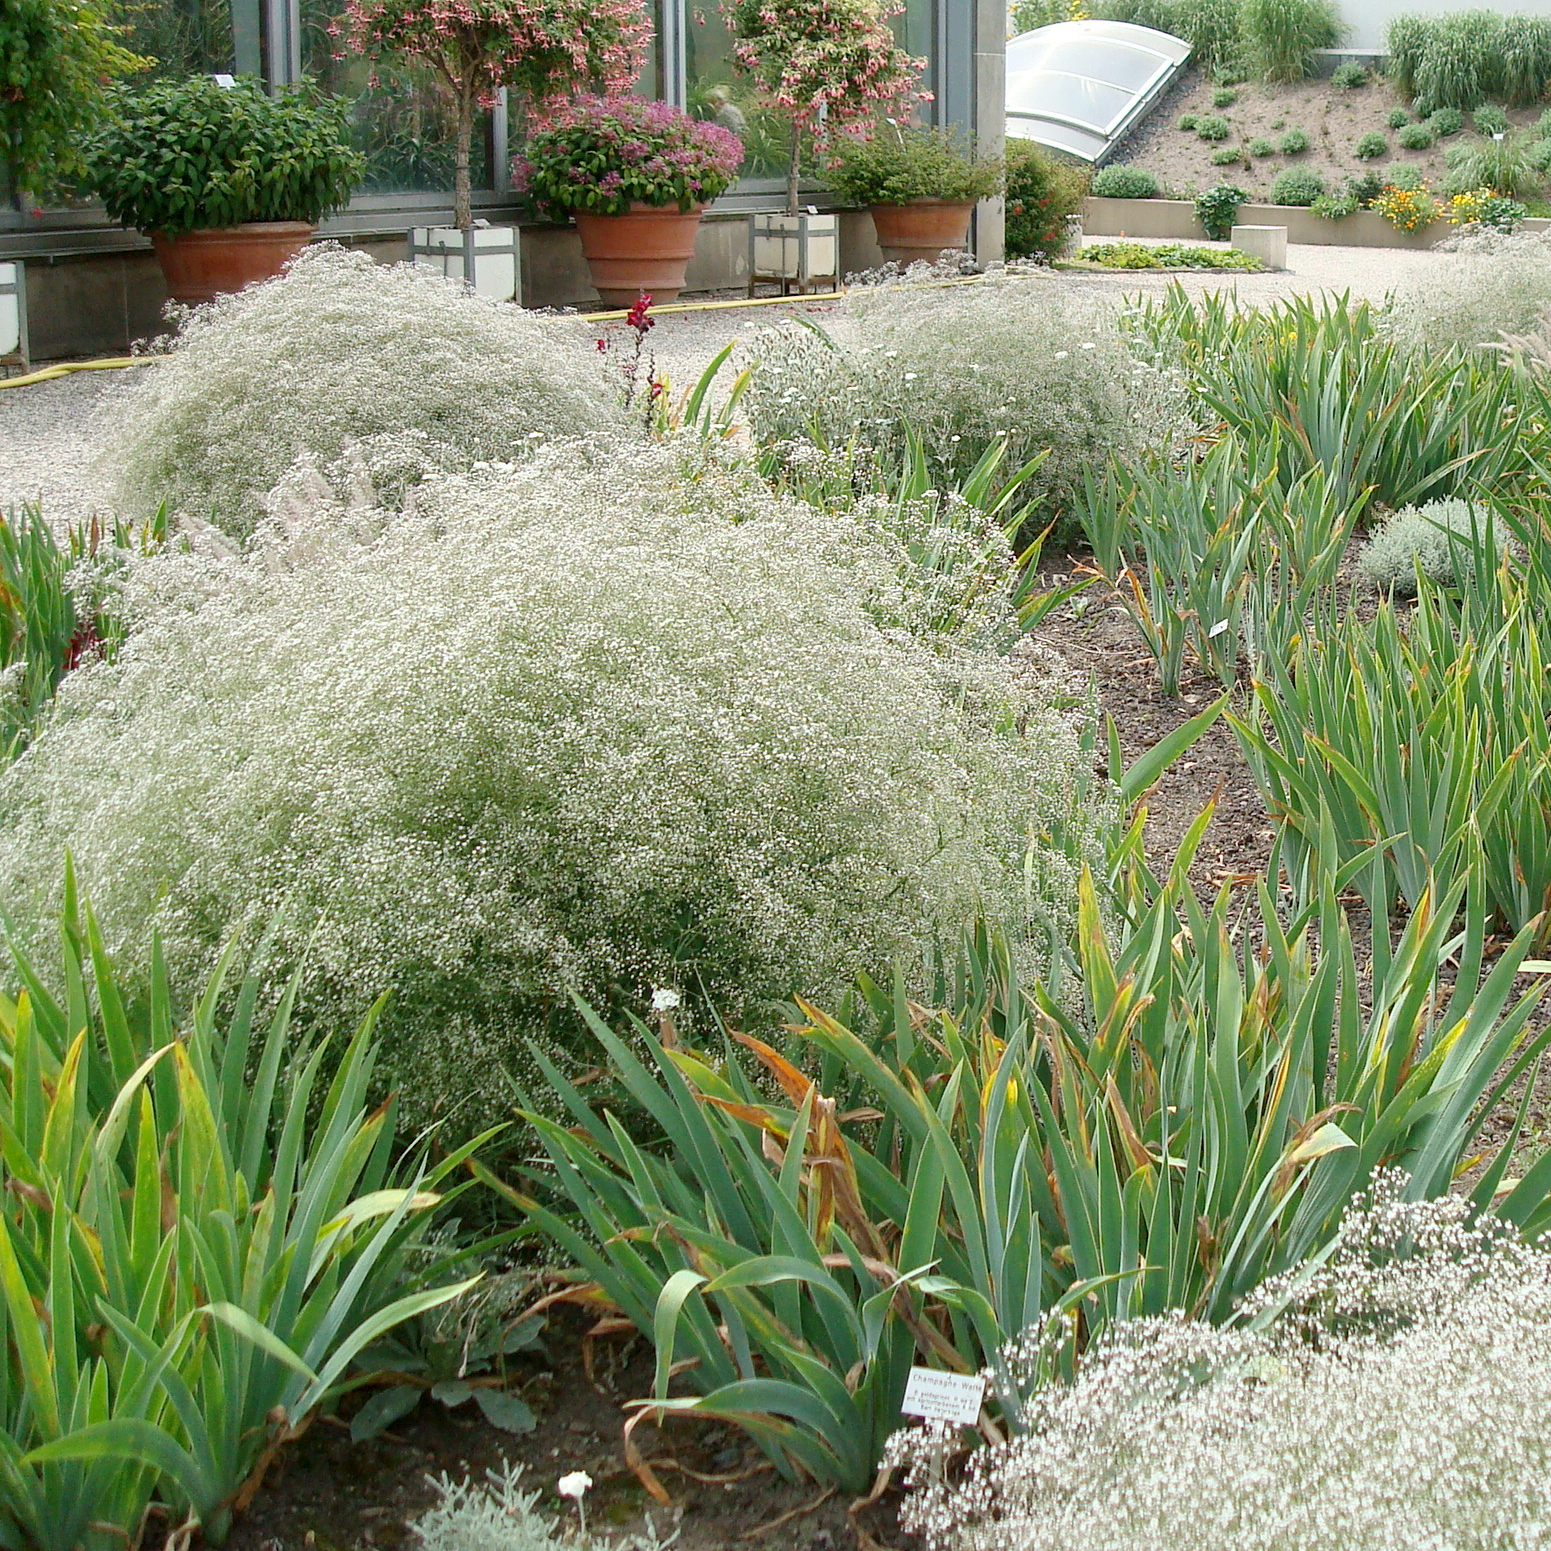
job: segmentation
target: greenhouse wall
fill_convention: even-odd
[[[356,137],[368,174],[348,209],[322,226],[319,234],[361,246],[388,260],[403,256],[408,228],[451,224],[453,126],[445,103],[407,72],[378,67],[358,57],[336,59],[331,27],[344,12],[345,0],[149,0],[135,9],[129,46],[156,59],[158,74],[252,73],[281,85],[307,73],[352,102]],[[0,258],[27,262],[34,354],[40,358],[117,351],[156,328],[163,300],[159,273],[145,238],[114,226],[90,203],[59,198],[43,209],[0,210]],[[694,290],[724,290],[747,283],[747,214],[782,207],[786,128],[732,67],[732,40],[715,4],[694,0],[650,0],[655,23],[653,44],[637,90],[681,105],[697,116],[729,122],[729,104],[747,148],[742,179],[706,213],[688,280]],[[1005,8],[998,0],[909,0],[894,24],[902,46],[928,61],[924,85],[933,95],[922,116],[971,131],[990,155],[1002,145]],[[517,103],[502,102],[483,118],[475,148],[475,218],[523,227],[524,300],[531,305],[587,305],[594,300],[574,231],[529,220],[509,178],[510,153],[521,144],[523,128]],[[872,268],[880,260],[865,213],[842,222],[842,271]],[[1002,256],[1002,205],[985,200],[977,212],[972,242],[982,261]],[[822,209],[832,203],[817,185],[804,196]]]

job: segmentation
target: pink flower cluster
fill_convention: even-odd
[[[904,8],[881,0],[722,0],[722,12],[735,37],[735,60],[804,130],[811,131],[821,122],[830,127],[874,119],[891,108],[904,109],[909,100],[931,100],[917,86],[926,61],[913,58],[898,46],[888,22]]]
[[[714,198],[737,180],[744,150],[738,137],[720,125],[694,119],[669,103],[626,96],[579,99],[558,121],[532,138],[525,154],[513,161],[514,181],[554,211],[590,210],[602,213],[624,209],[632,201],[655,205],[676,204],[686,209]]]
[[[397,55],[428,65],[456,92],[471,89],[488,103],[502,86],[521,90],[536,104],[594,89],[600,81],[612,90],[623,90],[638,77],[651,36],[651,24],[641,0],[348,0],[340,54]]]

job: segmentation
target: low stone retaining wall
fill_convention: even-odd
[[[1430,249],[1454,230],[1447,222],[1440,221],[1414,234],[1400,233],[1378,213],[1364,209],[1339,220],[1322,219],[1305,207],[1246,204],[1239,209],[1238,222],[1245,225],[1286,227],[1289,244]],[[1195,215],[1193,202],[1183,200],[1090,198],[1085,201],[1083,228],[1085,235],[1205,240],[1205,233]],[[1551,220],[1533,219],[1523,223],[1526,230],[1551,230]]]

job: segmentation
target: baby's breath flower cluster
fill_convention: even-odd
[[[347,1016],[392,985],[384,1056],[413,1120],[442,1105],[498,1114],[506,1102],[496,1073],[535,1036],[564,1047],[573,988],[604,1007],[646,1009],[656,986],[758,1023],[792,992],[835,998],[861,968],[878,971],[958,932],[980,912],[1009,924],[1070,912],[1074,862],[1047,836],[1081,830],[1073,795],[1082,763],[1076,729],[1046,707],[1041,687],[999,658],[922,644],[898,537],[787,499],[709,463],[686,480],[675,448],[631,444],[624,454],[552,445],[524,464],[428,480],[390,522],[315,472],[294,478],[255,541],[239,554],[175,546],[134,570],[123,603],[136,624],[118,660],[71,676],[47,731],[0,779],[0,894],[28,937],[45,942],[67,845],[116,955],[143,954],[156,924],[178,982],[196,986],[230,925],[288,908],[285,947],[306,943],[321,1003]]]
[[[1083,470],[1113,454],[1129,458],[1146,446],[1169,446],[1189,425],[1180,380],[1138,360],[1129,348],[1113,308],[1035,285],[989,280],[976,286],[913,294],[904,306],[894,288],[855,292],[831,340],[790,324],[758,335],[749,349],[757,367],[747,399],[756,433],[766,443],[808,436],[830,446],[844,446],[853,438],[894,458],[905,455],[911,433],[919,437],[936,472],[951,479],[967,473],[988,447],[1005,437],[1009,470],[1048,448],[1048,457],[1027,491],[1054,503],[1080,481]]]
[[[961,1482],[946,1485],[932,1468],[933,1440],[919,1432],[901,1434],[891,1444],[893,1459],[909,1465],[915,1485],[902,1517],[936,1551],[1288,1551],[1315,1545],[1354,1551],[1485,1551],[1544,1546],[1551,1529],[1551,1252],[1526,1246],[1492,1218],[1474,1222],[1467,1201],[1408,1202],[1403,1176],[1388,1175],[1346,1220],[1332,1259],[1263,1288],[1239,1329],[1214,1328],[1176,1315],[1113,1325],[1088,1355],[1074,1382],[1050,1382],[1036,1390],[1023,1411],[1024,1435],[972,1457]]]
[[[1458,235],[1442,245],[1452,253],[1445,266],[1430,268],[1425,283],[1413,282],[1396,287],[1383,324],[1389,334],[1407,346],[1437,352],[1452,346],[1468,349],[1490,346],[1504,335],[1532,331],[1551,306],[1551,237],[1538,233],[1505,234],[1491,229]]]
[[[323,245],[303,252],[283,277],[220,300],[192,314],[170,355],[145,373],[104,456],[126,508],[149,516],[165,499],[174,512],[209,520],[239,536],[251,530],[267,493],[303,451],[326,463],[341,456],[350,441],[414,431],[427,459],[445,466],[519,457],[536,440],[584,434],[621,425],[623,412],[575,321],[546,318],[479,297],[420,268],[377,265],[366,255]]]

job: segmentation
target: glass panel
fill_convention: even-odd
[[[1017,97],[1009,91],[1009,108],[1024,108],[1037,102],[1040,115],[1072,122],[1104,131],[1125,113],[1134,99],[1133,93],[1093,80],[1066,73],[1043,71],[1033,76],[1019,75]]]
[[[789,157],[789,120],[777,109],[761,99],[752,83],[733,68],[733,38],[718,8],[690,6],[685,29],[686,107],[694,117],[723,124],[744,141],[743,177],[785,177]]]
[[[239,69],[234,32],[231,0],[154,0],[150,4],[126,7],[127,32],[124,41],[128,48],[155,61],[152,72],[156,77],[235,72]],[[244,72],[258,72],[259,60],[251,57],[240,66]]]
[[[904,0],[904,10],[893,19],[892,26],[901,47],[912,57],[928,61],[921,77],[921,90],[936,93],[934,65],[937,52],[936,35],[936,0]],[[930,122],[935,116],[930,105],[923,105],[920,117]]]
[[[452,192],[454,177],[456,126],[451,96],[422,73],[353,55],[342,60],[334,57],[337,42],[328,29],[344,12],[343,0],[300,0],[302,66],[325,90],[353,99],[353,139],[368,163],[359,193]],[[491,190],[487,114],[481,113],[476,120],[471,162],[472,186],[477,190]]]

